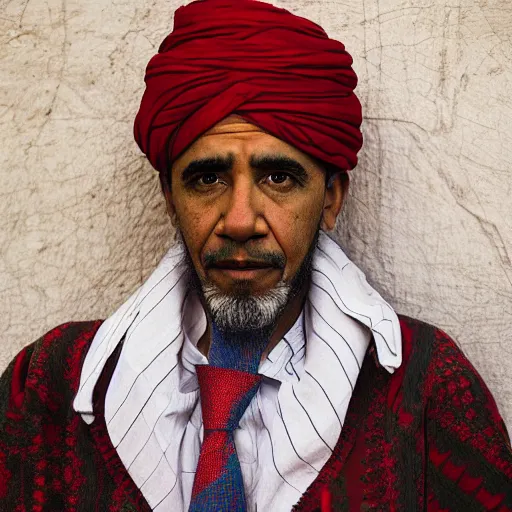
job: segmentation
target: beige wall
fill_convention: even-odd
[[[365,145],[358,168],[353,172],[352,195],[339,225],[339,237],[350,256],[366,271],[370,282],[401,312],[434,323],[456,338],[491,388],[508,425],[512,431],[512,99],[512,11],[508,0],[385,0],[311,1],[281,0],[274,3],[320,23],[331,36],[341,39],[355,58],[355,68],[360,78],[359,93],[365,110]],[[173,238],[155,176],[132,140],[132,123],[143,89],[143,74],[146,63],[172,25],[172,13],[182,2],[150,0],[0,0],[0,331],[0,370],[26,344],[60,322],[106,317],[145,279]]]

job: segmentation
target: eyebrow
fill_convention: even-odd
[[[253,155],[250,159],[250,164],[252,168],[258,171],[288,171],[293,172],[298,179],[305,183],[309,180],[309,175],[305,168],[296,160],[285,155],[279,154],[265,154],[261,155]],[[197,159],[190,162],[181,173],[181,178],[182,182],[187,182],[189,178],[198,173],[214,173],[227,172],[232,169],[234,161],[234,155],[230,153],[226,156],[219,155]]]

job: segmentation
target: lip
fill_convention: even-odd
[[[242,269],[240,270],[266,268],[271,267],[267,263],[255,260],[245,260],[242,259],[238,260],[226,260],[217,262],[213,267],[217,268],[236,269],[234,270]]]
[[[248,279],[252,280],[257,278],[261,278],[265,274],[277,270],[275,267],[263,267],[259,268],[249,267],[245,269],[228,268],[216,267],[212,267],[211,270],[214,271],[219,272],[232,278],[233,279]]]

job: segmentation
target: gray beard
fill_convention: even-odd
[[[197,292],[209,315],[220,331],[228,333],[257,330],[272,333],[281,315],[289,303],[309,284],[312,270],[312,261],[318,242],[320,226],[318,224],[314,238],[300,267],[290,283],[286,283],[282,279],[271,289],[260,295],[251,295],[243,285],[236,287],[234,294],[228,294],[219,289],[214,283],[208,280],[201,280],[195,269],[194,265],[179,228],[176,231],[176,243],[181,244],[184,251],[184,256],[182,261],[186,267],[186,279],[193,290]]]

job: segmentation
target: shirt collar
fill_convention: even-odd
[[[151,365],[156,369],[151,374],[158,378],[159,371],[164,372],[170,361],[176,361],[176,356],[182,348],[194,364],[199,360],[204,361],[197,353],[193,355],[194,342],[186,343],[187,336],[196,343],[206,328],[206,317],[197,297],[195,303],[188,286],[182,278],[184,274],[183,247],[177,244],[171,248],[145,283],[109,318],[104,322],[96,334],[83,364],[79,389],[73,404],[74,408],[88,423],[93,421],[92,398],[94,387],[108,358],[121,340],[125,338],[121,356],[122,370],[116,367],[117,377],[122,371],[124,382],[131,382]],[[321,230],[313,261],[313,286],[308,295],[324,293],[334,301],[332,305],[341,314],[348,315],[370,330],[375,342],[379,363],[391,373],[401,365],[401,335],[398,319],[393,309],[367,282],[365,276],[357,266],[349,260],[339,245]],[[265,362],[262,368],[266,375],[275,371],[274,360],[282,361],[291,355],[299,360],[302,356],[299,335],[291,335],[303,320],[301,314],[286,339],[292,346],[292,354],[288,354],[282,339],[271,353],[269,363]],[[124,400],[123,389],[112,391],[108,398],[113,403]],[[273,376],[286,380],[286,364]],[[184,373],[191,369],[182,363]],[[158,365],[161,359],[161,371]]]
[[[206,329],[206,316],[203,306],[195,293],[191,293],[184,304],[183,327],[184,339],[180,359],[180,391],[186,393],[199,389],[196,373],[195,365],[208,364],[208,359],[196,348],[199,341]],[[302,310],[294,324],[268,355],[260,364],[258,372],[266,377],[282,382],[284,381],[291,382],[299,380],[303,365],[300,364],[305,355],[305,339],[303,333],[303,324],[304,310]]]

